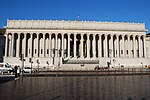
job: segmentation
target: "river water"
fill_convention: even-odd
[[[68,77],[70,76],[62,77],[28,77],[20,78],[19,80],[15,80],[0,84],[0,100],[150,100],[150,76],[146,75],[134,75],[132,76],[100,76],[80,77]]]

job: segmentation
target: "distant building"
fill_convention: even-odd
[[[5,29],[0,29],[0,62],[3,62],[3,59],[5,51],[5,38],[4,33],[5,35]]]
[[[149,51],[149,46],[146,46],[147,42],[146,41],[146,34],[147,30],[145,29],[145,25],[141,23],[136,23],[114,22],[108,22],[74,21],[69,21],[47,20],[8,20],[6,27],[6,34],[5,32],[6,39],[5,54],[4,61],[12,65],[20,65],[22,64],[19,57],[22,54],[25,59],[24,66],[30,66],[31,59],[33,63],[33,68],[37,68],[38,61],[40,65],[40,68],[47,67],[53,68],[55,67],[61,69],[94,69],[95,66],[99,65],[104,67],[109,66],[115,68],[124,67],[128,68],[139,67],[144,67],[150,64]]]

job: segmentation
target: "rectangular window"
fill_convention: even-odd
[[[116,53],[117,55],[117,51],[116,49]]]
[[[35,55],[36,53],[36,48],[35,50]]]
[[[121,50],[121,54],[123,54],[123,50]]]

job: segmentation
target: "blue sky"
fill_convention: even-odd
[[[35,19],[58,20],[77,20],[77,17],[79,13],[80,19],[81,20],[100,21],[105,21],[124,22],[134,22],[145,23],[146,27],[149,31],[147,32],[150,32],[150,0],[0,0],[0,28],[7,25],[6,24],[7,19],[32,19],[37,20]]]

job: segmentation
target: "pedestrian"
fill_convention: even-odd
[[[16,65],[14,68],[15,72],[14,70],[15,74],[15,78],[19,77],[18,76],[17,73],[17,69],[18,69]]]
[[[18,66],[17,72],[17,76],[20,77],[20,66]]]

